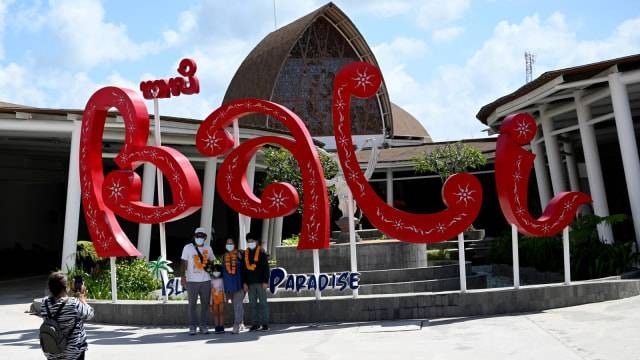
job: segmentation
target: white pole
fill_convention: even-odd
[[[144,163],[143,170],[142,189],[141,200],[143,203],[153,205],[154,201],[155,193],[156,170],[155,166],[150,163]],[[139,223],[138,242],[137,249],[139,250],[143,258],[149,259],[150,252],[151,238],[152,224],[147,224]]]
[[[247,233],[245,216],[241,214],[238,214],[238,230],[239,228],[238,234],[239,238],[238,241],[239,249],[244,250],[246,247],[246,235]],[[240,144],[240,137],[239,124],[237,119],[235,119],[232,124],[233,126],[234,148],[238,147]]]
[[[200,226],[207,229],[207,235],[206,245],[211,245],[211,236],[213,224],[213,217],[215,193],[215,183],[217,162],[217,158],[215,157],[207,159],[205,166],[203,190],[203,194],[202,199],[203,203],[201,213]]]
[[[267,252],[272,258],[273,256],[273,250],[269,232],[270,228],[269,223],[270,225],[270,219],[263,219],[262,221],[261,238],[263,246]]]
[[[635,137],[634,124],[634,119],[631,112],[629,98],[627,88],[620,78],[620,73],[613,73],[608,76],[611,93],[611,99],[613,107],[618,138],[627,188],[628,198],[631,210],[632,220],[634,225],[636,242],[637,246],[640,246],[640,159],[638,152],[638,144]]]
[[[355,234],[355,224],[353,203],[353,199],[351,191],[347,189],[348,196],[347,201],[348,201],[349,225],[350,254],[351,268],[351,272],[355,274],[358,270],[357,261],[357,250]],[[354,299],[358,297],[358,289],[353,289],[353,297]]]
[[[161,137],[160,121],[159,112],[159,103],[157,98],[154,98],[154,140],[156,146],[162,146]],[[158,204],[159,208],[164,206],[164,200],[163,181],[162,174],[159,168],[156,169],[157,173],[156,178],[157,182]],[[163,223],[159,223],[160,241],[161,256],[165,259],[167,259],[166,248],[166,241],[165,224]]]
[[[74,121],[74,125],[71,137],[71,142],[69,160],[68,178],[64,227],[63,244],[61,264],[61,270],[65,272],[75,268],[75,256],[77,249],[78,231],[81,201],[81,191],[79,171],[79,149],[81,133],[81,121]]]
[[[570,259],[570,255],[569,230],[568,226],[563,229],[562,237],[563,235],[563,247],[564,269],[565,285],[569,285],[571,282]]]
[[[593,202],[593,208],[595,215],[606,217],[610,214],[604,183],[599,152],[598,145],[593,126],[587,123],[592,117],[590,106],[583,101],[582,97],[582,93],[576,92],[575,97],[576,109],[583,152],[584,156],[590,192]],[[614,240],[611,227],[608,224],[602,223],[598,225],[598,231],[600,239],[610,243]]]
[[[548,203],[551,198],[551,192],[548,173],[545,158],[545,154],[540,143],[536,142],[540,137],[539,133],[531,143],[531,148],[536,157],[534,161],[536,180],[538,188],[539,195],[541,206],[544,210]]]
[[[555,194],[566,191],[566,187],[563,167],[562,164],[557,137],[552,134],[553,130],[553,119],[545,114],[544,109],[540,109],[540,119],[542,127],[546,152],[549,164],[549,168],[551,176],[551,180],[553,192]]]
[[[518,237],[518,230],[516,224],[511,224],[512,235],[512,239],[513,269],[513,281],[515,289],[519,289],[520,285],[519,264],[519,260]]]
[[[315,296],[316,300],[320,300],[321,296],[321,294],[318,284],[319,286],[320,265],[319,254],[319,250],[317,249],[313,249],[313,260],[314,274],[316,279],[316,283]]]
[[[460,285],[460,289],[463,294],[467,291],[466,274],[465,246],[464,243],[464,233],[459,233],[458,236],[459,263]]]
[[[116,257],[110,257],[110,262],[111,280],[112,303],[117,303],[117,286],[116,265]]]

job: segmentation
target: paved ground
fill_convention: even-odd
[[[149,360],[194,358],[213,359],[219,356],[229,359],[360,359],[490,359],[560,359],[564,360],[583,359],[640,359],[640,297],[547,311],[540,313],[478,318],[467,318],[351,324],[323,324],[316,327],[304,326],[277,326],[269,333],[230,335],[187,336],[185,329],[89,325],[90,348],[87,359],[140,360],[143,355]],[[42,320],[27,313],[30,298],[42,295],[44,288],[34,290],[33,281],[0,282],[0,360],[42,359],[37,338],[37,329]]]

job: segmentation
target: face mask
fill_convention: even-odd
[[[200,246],[204,245],[205,239],[201,238],[195,238],[195,241],[196,245]]]
[[[214,272],[212,273],[215,278],[220,277],[221,273],[219,272]]]
[[[226,250],[230,252],[234,250],[234,245],[230,244],[227,244],[226,246]]]
[[[248,248],[252,250],[256,248],[257,245],[256,242],[248,242],[247,245]]]

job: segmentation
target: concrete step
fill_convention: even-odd
[[[433,266],[414,268],[379,270],[361,271],[361,284],[371,284],[390,283],[429,280],[446,278],[459,277],[459,266],[457,262],[450,262],[452,263]],[[468,275],[472,272],[471,266],[471,262],[467,262],[466,267]]]

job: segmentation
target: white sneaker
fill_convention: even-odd
[[[240,325],[234,324],[232,333],[235,334],[239,334],[240,332]]]
[[[200,327],[200,334],[207,335],[205,334],[209,334],[209,332],[208,327],[204,326],[205,327]]]
[[[189,331],[189,335],[196,335],[197,332],[195,327],[190,327]]]

